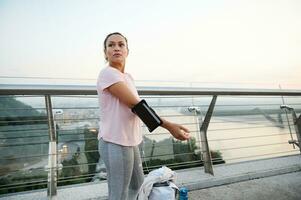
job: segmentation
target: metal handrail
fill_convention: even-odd
[[[290,96],[301,96],[301,90],[285,89],[251,89],[229,88],[211,88],[189,87],[137,87],[139,95],[249,95],[270,96],[277,95]],[[96,95],[97,93],[95,85],[89,85],[85,86],[81,85],[51,85],[19,84],[0,84],[0,95],[46,95],[44,94],[53,95]]]

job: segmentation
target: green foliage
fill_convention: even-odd
[[[62,163],[63,167],[62,172],[60,176],[60,180],[59,184],[60,186],[74,184],[89,182],[91,181],[93,174],[95,174],[96,170],[96,164],[94,163],[97,163],[99,159],[98,146],[97,134],[92,131],[91,132],[87,126],[83,131],[82,134],[85,136],[81,139],[85,141],[84,146],[84,152],[77,152],[73,154],[72,159],[68,160],[64,160]],[[79,161],[79,157],[80,153],[86,157],[87,163],[88,171],[81,170],[81,164],[84,164]],[[64,139],[64,141],[67,141],[72,140],[73,137],[71,133],[71,137],[67,138],[65,137],[60,139]]]
[[[46,116],[30,106],[23,103],[23,102],[19,101],[13,96],[2,96],[0,99],[0,105],[1,109],[0,116],[0,126],[13,125],[33,124],[46,123]]]
[[[2,159],[0,161],[0,194],[30,190],[43,188],[47,187],[47,173],[42,169],[24,171],[19,169],[23,169],[25,165],[37,163],[46,158],[44,156],[30,157],[26,156],[45,155],[47,160],[48,146],[48,128],[45,114],[41,113],[34,108],[19,101],[13,96],[1,96],[0,101],[1,112],[0,113],[0,127],[1,137],[6,139],[1,141],[1,147],[0,155]]]
[[[85,145],[85,149],[84,147],[86,157],[88,163],[97,163],[99,159],[100,156],[98,151],[94,151],[97,150],[98,150],[98,145],[97,134],[91,132],[87,127],[84,131]],[[88,174],[94,174],[96,169],[96,165],[88,165]]]
[[[148,170],[154,169],[160,167],[164,165],[174,170],[195,167],[203,166],[203,162],[200,153],[195,153],[200,151],[198,151],[198,147],[196,144],[196,140],[195,138],[191,138],[188,142],[184,141],[181,141],[172,139],[173,143],[173,147],[174,157],[173,159],[150,159],[150,160],[143,163],[144,169],[147,174]],[[217,151],[211,151],[211,155],[213,160],[214,158],[213,164],[219,164],[224,163],[226,162],[222,159],[222,155],[221,152]]]
[[[219,151],[211,151],[211,158],[214,159],[219,159],[217,158],[222,159],[222,153]]]
[[[1,117],[5,116],[8,117],[28,116],[40,116],[41,114],[40,112],[28,105],[23,103],[23,102],[16,100],[17,99],[13,96],[2,96],[0,99],[0,106],[2,109],[1,113]]]
[[[37,174],[36,175],[30,174],[23,174],[17,173],[16,175],[12,176],[7,176],[0,178],[0,186],[11,185],[13,186],[9,187],[1,187],[0,194],[12,193],[25,191],[38,189],[47,188],[47,174],[43,173]],[[31,185],[30,182],[34,182]],[[13,185],[11,184],[15,184],[15,186]]]

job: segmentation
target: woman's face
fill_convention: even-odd
[[[113,35],[111,35],[107,40],[106,44],[106,48],[104,52],[107,60],[110,64],[124,64],[127,56],[128,56],[128,49],[126,41],[121,35],[115,34]]]

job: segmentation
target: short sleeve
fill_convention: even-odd
[[[103,90],[114,84],[118,82],[124,81],[122,74],[115,69],[109,69],[112,67],[107,67],[106,69],[102,70],[100,74],[99,73],[98,82],[97,84],[99,89]]]

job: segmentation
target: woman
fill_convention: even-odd
[[[141,159],[138,146],[142,141],[142,136],[140,130],[141,126],[139,117],[130,110],[141,101],[140,100],[131,75],[125,72],[126,59],[129,52],[127,39],[121,33],[115,32],[108,35],[104,41],[104,50],[105,58],[109,65],[100,72],[97,83],[97,89],[100,106],[100,115],[101,121],[100,130],[98,135],[99,143],[99,149],[102,159],[104,160],[107,171],[107,175],[109,194],[109,200],[132,200],[136,199],[144,178]],[[180,140],[186,140],[190,138],[188,129],[178,124],[173,123],[161,118],[162,123],[161,126],[166,129],[176,138]]]

